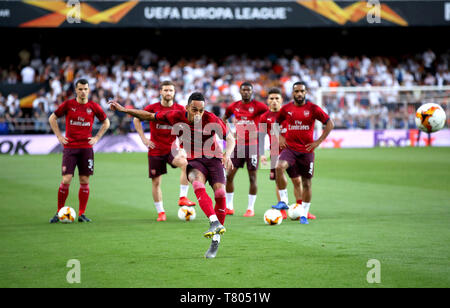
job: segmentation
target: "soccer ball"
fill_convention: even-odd
[[[301,205],[296,203],[295,203],[291,205],[290,205],[288,210],[287,212],[287,216],[292,220],[297,220],[300,218],[301,214]]]
[[[281,224],[283,220],[282,215],[280,211],[275,209],[268,209],[264,214],[264,222],[269,225],[277,225]]]
[[[191,221],[195,219],[196,217],[196,212],[194,208],[193,207],[183,206],[179,208],[178,212],[178,216],[180,220],[187,221]]]
[[[441,106],[437,104],[433,103],[427,103],[419,107],[416,112],[415,122],[417,127],[422,131],[428,133],[435,132],[440,130],[444,127],[446,120],[446,116],[445,112]]]
[[[70,207],[65,206],[58,211],[58,217],[60,222],[65,223],[71,223],[75,221],[76,217],[76,213],[74,209]]]

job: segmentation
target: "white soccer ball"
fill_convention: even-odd
[[[291,205],[290,205],[288,210],[287,212],[287,216],[292,220],[297,220],[300,218],[301,214],[301,204],[295,203]]]
[[[74,209],[70,207],[65,206],[58,211],[58,217],[60,222],[65,223],[71,223],[75,221],[77,215]]]
[[[178,212],[178,216],[180,220],[187,221],[191,221],[195,219],[196,217],[196,212],[194,208],[193,207],[183,206],[179,208]]]
[[[280,211],[276,209],[268,209],[264,214],[264,222],[269,225],[279,225],[281,224],[283,220],[282,215]]]
[[[416,112],[415,121],[417,128],[424,132],[429,133],[435,132],[441,130],[445,126],[446,120],[446,116],[445,112],[441,106],[437,104],[433,103],[427,103],[419,107]]]

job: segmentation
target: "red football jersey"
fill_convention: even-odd
[[[176,138],[176,135],[172,135],[172,126],[165,123],[159,123],[154,121],[150,121],[150,139],[155,145],[154,149],[149,148],[148,155],[151,156],[160,156],[168,154],[171,152],[172,145]],[[185,112],[185,108],[181,105],[174,103],[171,107],[167,107],[163,106],[160,102],[152,104],[145,107],[144,110],[153,113],[170,111],[179,110]]]
[[[261,125],[263,123],[267,124],[267,133],[269,136],[270,143],[271,145],[271,150],[272,148],[272,144],[276,142],[277,146],[279,144],[277,140],[272,140],[273,137],[272,132],[272,126],[276,123],[278,114],[280,112],[274,112],[269,110],[260,117],[260,121]],[[285,137],[287,129],[284,127],[286,123],[283,123],[280,127],[280,135],[281,135]],[[281,150],[279,147],[279,152],[281,152]]]
[[[318,120],[324,124],[329,120],[329,116],[318,106],[308,101],[303,106],[297,106],[292,102],[282,107],[277,117],[277,122],[284,124],[287,130],[286,135],[286,142],[288,147],[297,152],[308,153],[306,149],[306,145],[314,141],[313,137],[315,120]]]
[[[253,145],[258,143],[258,138],[256,133],[255,138],[250,138],[250,132],[256,131],[257,133],[258,129],[259,119],[261,115],[269,110],[266,104],[258,101],[253,100],[247,103],[243,103],[242,101],[238,101],[231,104],[226,108],[225,114],[227,118],[231,117],[234,114],[236,121],[236,143],[242,144],[242,139],[244,139],[244,145]]]
[[[214,157],[221,158],[223,157],[222,148],[217,144],[216,134],[219,134],[222,140],[226,138],[227,128],[224,122],[214,114],[207,111],[204,112],[201,123],[196,124],[192,124],[187,120],[187,111],[169,111],[167,112],[158,112],[156,115],[157,122],[163,123],[167,123],[174,125],[181,143],[186,151],[188,160],[205,157],[208,158]]]
[[[94,121],[94,117],[98,118],[100,122],[103,122],[107,117],[105,113],[99,105],[93,101],[89,101],[85,104],[78,103],[75,98],[64,102],[55,110],[54,114],[58,117],[66,116],[66,129],[65,136],[68,140],[68,143],[63,148],[93,148],[89,143],[89,137],[92,137],[92,128]]]

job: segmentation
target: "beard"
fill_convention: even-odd
[[[300,98],[294,97],[294,101],[298,104],[300,105],[304,103],[305,101],[305,97]]]

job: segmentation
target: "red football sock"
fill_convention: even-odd
[[[298,199],[300,200],[296,200],[297,205],[298,204],[302,204],[302,199]]]
[[[58,213],[60,209],[65,206],[65,202],[67,198],[69,192],[69,188],[70,184],[65,184],[61,183],[59,188],[58,191],[58,205],[57,203],[58,209]]]
[[[217,217],[219,221],[223,226],[224,224],[224,223],[226,215],[226,196],[225,191],[223,188],[215,191],[215,200],[216,204],[214,209]]]
[[[194,192],[198,200],[199,204],[200,207],[205,214],[208,218],[213,215],[215,215],[215,213],[213,207],[213,203],[211,199],[206,192],[205,186],[202,182],[194,181],[193,184]]]
[[[79,195],[78,193],[79,201],[79,216],[80,216],[85,213],[86,208],[89,197],[89,184],[80,184]]]

